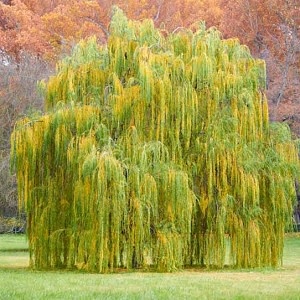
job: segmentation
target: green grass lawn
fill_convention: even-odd
[[[28,249],[28,243],[26,238],[25,235],[19,234],[5,234],[1,235],[0,233],[0,252],[8,251],[12,252],[13,251],[27,251]]]
[[[228,269],[219,271],[207,271],[191,270],[168,274],[164,273],[148,273],[136,272],[104,275],[65,271],[33,271],[28,268],[28,255],[26,237],[16,235],[0,235],[0,299],[273,299],[300,299],[300,235],[290,235],[286,237],[284,253],[283,267],[276,269],[232,270]]]

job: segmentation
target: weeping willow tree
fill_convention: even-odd
[[[281,124],[269,124],[267,101],[264,94],[265,82],[265,62],[253,58],[247,48],[234,39],[223,40],[215,29],[206,30],[201,23],[196,33],[186,29],[164,37],[149,19],[141,22],[127,20],[121,11],[116,9],[110,25],[110,34],[107,45],[98,45],[94,38],[78,43],[72,55],[58,63],[56,73],[44,86],[47,111],[42,116],[25,118],[18,122],[12,135],[12,161],[17,173],[20,206],[25,206],[28,218],[28,233],[31,265],[37,268],[80,268],[95,272],[108,272],[120,268],[150,268],[160,271],[170,271],[189,266],[224,267],[225,253],[230,252],[230,265],[237,267],[278,266],[282,258],[284,231],[291,218],[295,195],[294,181],[299,173],[297,148],[288,128]]]

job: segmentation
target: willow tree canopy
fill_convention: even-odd
[[[276,266],[282,259],[284,229],[291,217],[295,197],[294,180],[298,173],[298,159],[296,146],[287,127],[281,124],[269,124],[267,101],[264,94],[265,82],[265,63],[250,56],[249,49],[234,39],[222,40],[218,31],[204,28],[201,23],[197,31],[183,30],[165,36],[155,28],[151,19],[140,22],[128,20],[120,10],[116,10],[110,26],[110,34],[107,45],[98,45],[94,39],[80,42],[75,48],[72,55],[58,63],[56,74],[45,84],[46,112],[43,116],[22,119],[17,124],[12,137],[12,160],[17,172],[20,205],[25,206],[28,218],[28,231],[31,265],[37,268],[82,268],[89,271],[106,272],[119,268],[150,268],[161,271],[170,271],[188,266],[224,267],[225,253],[230,252],[230,264],[237,267]]]

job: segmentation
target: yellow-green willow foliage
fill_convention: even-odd
[[[149,268],[161,271],[170,271],[189,266],[224,267],[225,253],[230,252],[230,264],[237,267],[276,266],[282,257],[284,231],[291,216],[295,196],[294,181],[298,174],[298,156],[296,146],[286,126],[268,123],[267,101],[264,95],[265,66],[263,61],[252,59],[248,49],[235,39],[223,40],[215,29],[206,30],[201,23],[198,31],[182,30],[164,37],[148,19],[142,22],[128,21],[121,11],[116,9],[110,27],[110,35],[107,45],[98,45],[94,39],[80,42],[71,56],[61,61],[57,67],[57,73],[45,84],[46,114],[40,117],[22,119],[16,125],[12,138],[12,161],[17,173],[20,205],[25,207],[27,214],[31,264],[37,268],[80,268],[96,272],[106,272],[122,268]]]

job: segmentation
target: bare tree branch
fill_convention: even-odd
[[[109,36],[109,32],[101,22],[98,22],[93,19],[93,18],[88,17],[84,19],[98,26],[104,33],[107,39]]]
[[[161,8],[164,2],[164,0],[162,0],[159,5],[158,8],[158,10],[155,17],[154,18],[154,22],[156,22],[159,18],[161,10]]]

